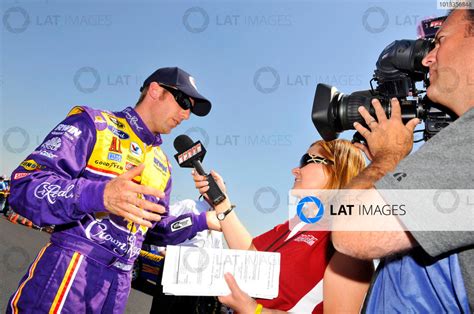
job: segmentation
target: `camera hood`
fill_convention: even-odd
[[[332,104],[338,100],[341,94],[335,87],[325,84],[320,83],[317,86],[313,103],[312,114],[312,120],[314,125],[322,138],[326,141],[337,139],[339,135],[336,124],[337,120],[334,110],[337,107]]]

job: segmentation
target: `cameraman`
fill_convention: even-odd
[[[358,109],[369,128],[355,122],[354,126],[366,140],[368,147],[357,146],[364,150],[372,163],[345,187],[349,189],[457,189],[474,189],[474,108],[474,78],[474,10],[452,10],[436,36],[436,46],[421,62],[430,69],[430,85],[426,93],[431,100],[448,108],[459,116],[456,121],[444,129],[416,152],[408,157],[413,145],[413,131],[419,120],[413,119],[403,126],[398,99],[392,99],[392,118],[387,118],[378,100],[372,101],[377,117],[376,121],[363,106]],[[391,312],[468,312],[474,311],[474,232],[406,232],[400,225],[400,231],[380,232],[332,232],[333,242],[338,251],[362,259],[381,259],[377,274],[373,281],[363,309],[368,313]],[[401,223],[411,222],[428,230],[428,220],[407,216],[400,216]],[[416,208],[421,213],[425,208]],[[429,217],[428,211],[424,217]]]

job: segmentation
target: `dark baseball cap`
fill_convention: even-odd
[[[191,112],[199,116],[205,116],[211,111],[211,102],[203,96],[197,91],[195,80],[190,74],[177,67],[168,67],[166,68],[160,68],[153,73],[144,81],[143,85],[140,89],[140,92],[151,83],[155,82],[175,87],[181,92],[194,99],[194,105],[191,110]]]

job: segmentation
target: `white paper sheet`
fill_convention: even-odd
[[[181,295],[218,296],[231,293],[223,276],[226,272],[232,273],[241,289],[253,297],[269,299],[275,298],[278,294],[280,263],[280,253],[252,251],[220,249],[202,248],[178,246],[167,246],[164,270],[162,279],[163,291],[168,294]]]

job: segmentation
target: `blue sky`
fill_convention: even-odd
[[[146,1],[22,1],[2,0],[1,15],[0,125],[1,145],[0,173],[9,173],[38,145],[53,126],[63,119],[71,107],[78,104],[114,111],[135,104],[143,80],[158,67],[180,66],[195,77],[199,91],[213,102],[212,113],[204,118],[193,116],[164,138],[164,149],[171,159],[175,152],[172,143],[176,136],[184,133],[205,143],[208,153],[204,161],[205,169],[215,169],[224,175],[232,202],[236,204],[239,215],[252,234],[256,235],[287,219],[287,195],[293,181],[291,170],[310,144],[320,138],[313,125],[310,116],[316,84],[321,82],[334,85],[344,93],[367,89],[377,58],[385,46],[397,39],[416,39],[416,25],[425,17],[444,15],[445,11],[437,10],[435,0],[402,2],[398,1]],[[174,160],[174,188],[172,200],[197,197],[189,170],[179,168]],[[351,138],[351,132],[345,132],[342,137]]]

